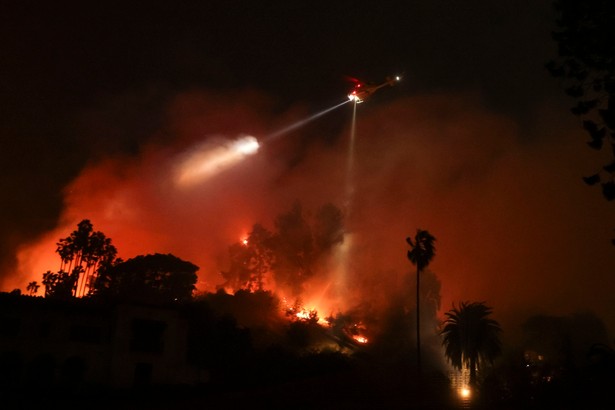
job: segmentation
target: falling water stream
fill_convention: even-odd
[[[356,109],[357,105],[356,100],[353,105],[353,112],[350,133],[350,138],[348,150],[347,166],[346,171],[346,185],[345,198],[346,218],[348,219],[350,215],[352,207],[352,202],[354,191],[354,178],[353,174],[354,160],[354,152],[356,129]]]
[[[346,226],[351,225],[351,216],[355,189],[354,174],[354,166],[356,130],[356,117],[357,101],[353,102],[353,112],[351,122],[350,134],[346,167],[344,194],[344,199],[343,197]],[[343,300],[347,293],[347,281],[349,269],[349,254],[352,244],[352,230],[346,230],[344,237],[344,243],[337,250],[337,264],[335,283],[335,288],[336,296],[339,300]]]

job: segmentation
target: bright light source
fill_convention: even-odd
[[[459,394],[462,398],[466,399],[470,398],[471,394],[471,390],[467,387],[463,387],[459,390]]]
[[[227,169],[242,160],[245,156],[254,154],[259,148],[259,144],[256,138],[248,135],[249,136],[243,136],[233,141],[208,141],[194,147],[189,151],[185,153],[177,166],[176,175],[176,184],[183,186],[191,185],[202,181]]]
[[[237,152],[247,155],[255,153],[259,148],[259,144],[256,138],[252,136],[246,136],[235,142],[234,146]]]

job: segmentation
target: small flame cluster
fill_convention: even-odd
[[[297,300],[293,306],[288,306],[286,303],[286,299],[283,299],[286,306],[285,313],[292,321],[300,320],[301,321],[310,322],[331,328],[335,328],[338,326],[334,323],[338,320],[332,316],[323,319],[319,317],[317,308],[307,308],[301,305]],[[350,325],[346,324],[341,326],[341,330],[346,336],[348,338],[360,345],[366,345],[370,340],[365,336],[367,329],[361,321]]]
[[[368,338],[364,336],[365,333],[367,329],[366,329],[365,325],[361,322],[352,325],[350,333],[353,340],[360,344],[367,344],[368,342]]]
[[[316,308],[309,308],[303,307],[299,301],[296,301],[293,306],[287,306],[285,310],[286,315],[293,320],[298,320],[309,321],[323,325],[327,325],[330,323],[325,319],[323,319],[318,316],[318,312]],[[286,306],[286,299],[283,299],[285,303]]]

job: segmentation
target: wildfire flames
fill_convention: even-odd
[[[356,341],[361,344],[364,344],[368,343],[368,339],[366,337],[358,335],[354,335],[353,338]]]
[[[228,244],[250,247],[247,234],[255,222],[275,231],[281,214],[285,243],[302,242],[297,225],[289,223],[285,213],[297,201],[302,204],[305,218],[316,216],[320,205],[331,202],[345,211],[342,236],[320,246],[310,269],[288,270],[287,276],[264,275],[261,288],[293,299],[299,296],[305,303],[293,313],[294,320],[309,320],[311,311],[317,311],[318,324],[338,328],[357,344],[375,345],[384,322],[380,321],[400,299],[400,311],[409,316],[413,308],[413,267],[407,259],[404,239],[418,227],[426,227],[438,238],[438,253],[430,267],[443,280],[441,288],[435,274],[423,276],[422,286],[431,284],[432,308],[437,313],[459,299],[495,299],[512,308],[514,304],[530,305],[542,299],[546,282],[510,299],[510,284],[493,279],[489,272],[500,271],[502,276],[524,280],[546,270],[544,264],[526,265],[524,261],[560,260],[558,250],[567,247],[568,227],[547,217],[543,224],[506,226],[507,221],[555,215],[542,210],[560,209],[542,195],[528,196],[520,207],[509,207],[520,192],[543,192],[560,188],[566,179],[549,180],[543,171],[535,173],[539,178],[524,179],[515,176],[534,174],[528,169],[551,170],[572,151],[574,135],[566,135],[565,147],[556,153],[542,144],[529,158],[510,122],[457,95],[405,99],[364,110],[357,121],[357,144],[349,151],[349,122],[340,130],[299,128],[269,141],[262,136],[305,117],[305,108],[294,106],[283,112],[268,108],[272,102],[255,91],[224,96],[196,90],[176,96],[168,105],[163,122],[165,138],[142,146],[138,153],[102,157],[89,163],[63,190],[64,207],[55,229],[19,249],[18,266],[3,282],[4,290],[25,289],[30,281],[40,281],[43,272],[59,268],[59,258],[55,252],[57,240],[68,236],[82,218],[87,218],[111,240],[123,260],[153,252],[170,253],[199,266],[197,291],[210,294],[222,289],[229,293],[249,289],[220,276],[229,266]],[[549,230],[556,239],[548,253],[525,238],[538,238]],[[521,255],[503,267],[497,250],[512,247]],[[594,268],[599,276],[610,263],[596,257]],[[591,216],[584,205],[561,211]],[[258,135],[262,148],[249,138],[236,145],[237,136]],[[579,269],[568,261],[566,265],[551,267],[547,271]],[[327,321],[328,317],[351,312],[350,319]],[[568,179],[577,177],[577,168],[564,168]],[[575,204],[578,194],[558,203]],[[563,290],[577,282],[560,282]],[[565,305],[554,300],[550,306]],[[306,268],[301,260],[294,265]],[[353,195],[348,207],[348,191]]]
[[[291,321],[300,321],[317,324],[334,331],[337,330],[337,337],[341,336],[349,341],[352,340],[358,345],[366,345],[369,341],[365,334],[368,332],[366,326],[360,322],[356,323],[349,323],[339,320],[339,318],[332,315],[325,318],[320,317],[317,308],[307,308],[301,305],[297,300],[294,305],[288,306],[285,298],[283,303],[286,305],[285,312]]]

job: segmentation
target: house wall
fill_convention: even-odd
[[[43,298],[2,293],[0,297],[0,388],[24,385],[61,385],[72,386],[84,384],[124,388],[145,385],[170,384],[191,384],[200,382],[199,372],[188,364],[186,356],[188,325],[177,308],[171,307],[128,305],[100,305],[84,300],[56,301]]]

